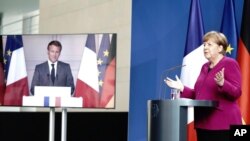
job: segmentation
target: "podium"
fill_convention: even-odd
[[[169,100],[149,100],[148,103],[148,141],[187,141],[187,121],[188,107],[210,107],[212,108],[218,106],[218,102],[214,101],[200,100],[195,100],[183,98],[179,98],[181,99]]]

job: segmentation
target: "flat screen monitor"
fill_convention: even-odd
[[[0,104],[3,106],[26,106],[23,99],[27,100],[27,98],[34,99],[34,87],[70,87],[70,99],[81,99],[82,105],[78,108],[115,108],[116,72],[116,47],[117,33],[89,33],[87,34],[42,34],[20,35],[1,35],[0,50],[1,56],[0,61]],[[53,72],[52,70],[52,65],[55,60],[55,67]],[[61,48],[57,48],[59,42]],[[77,107],[70,105],[69,103],[69,107]],[[54,48],[50,46],[57,46]],[[45,105],[41,105],[42,108]]]

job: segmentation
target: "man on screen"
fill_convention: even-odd
[[[37,86],[66,86],[71,87],[71,92],[72,96],[75,88],[73,80],[73,78],[71,70],[70,65],[61,61],[58,61],[62,48],[62,46],[60,42],[56,40],[53,40],[48,44],[47,49],[48,57],[48,61],[45,62],[40,64],[36,65],[32,81],[30,90],[32,95],[34,95],[34,87]]]

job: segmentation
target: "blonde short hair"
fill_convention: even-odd
[[[211,39],[217,44],[223,46],[223,51],[221,52],[224,56],[226,53],[226,51],[228,46],[228,42],[226,37],[223,33],[215,31],[209,31],[211,32],[207,32],[203,37],[203,42],[205,42],[209,40],[210,39]]]

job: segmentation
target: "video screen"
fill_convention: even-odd
[[[116,48],[117,34],[113,33],[92,33],[90,34],[59,34],[5,35],[1,35],[0,46],[0,51],[1,55],[0,60],[0,106],[20,106],[43,107],[65,107],[88,108],[115,108],[116,69]]]

